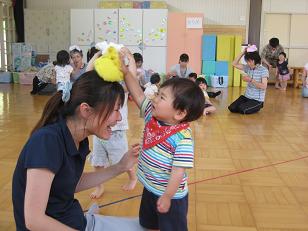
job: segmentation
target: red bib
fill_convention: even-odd
[[[174,134],[180,131],[189,127],[189,123],[181,123],[176,125],[166,126],[160,126],[158,122],[153,116],[150,121],[145,125],[144,136],[143,144],[143,148],[146,149],[150,148],[163,141]]]

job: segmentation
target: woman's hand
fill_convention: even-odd
[[[242,80],[246,82],[251,82],[252,80],[252,78],[247,75],[246,75],[242,77]]]
[[[123,171],[127,171],[134,167],[134,166],[137,162],[137,160],[140,150],[140,145],[138,144],[133,144],[131,149],[129,149],[127,153],[126,152],[120,161],[119,164],[121,168]]]

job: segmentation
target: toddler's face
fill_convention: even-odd
[[[283,62],[284,60],[285,62],[285,57],[281,54],[279,56],[279,61]]]
[[[206,90],[207,89],[207,85],[204,83],[200,83],[199,86],[202,90]]]
[[[152,114],[157,120],[170,124],[175,124],[179,122],[174,119],[174,117],[177,112],[173,107],[174,96],[171,88],[169,87],[163,87],[165,88],[160,88],[160,89],[157,95],[152,101]]]
[[[136,61],[136,66],[137,68],[141,68],[143,63],[144,62],[139,61],[137,63]]]

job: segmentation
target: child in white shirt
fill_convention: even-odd
[[[63,86],[66,82],[70,82],[70,79],[73,68],[70,64],[70,56],[68,52],[64,50],[62,50],[57,53],[57,58],[55,67],[56,77],[57,88],[58,90],[62,88],[60,87]]]
[[[161,79],[159,74],[158,73],[154,73],[151,77],[150,82],[144,85],[145,89],[144,93],[147,98],[151,100],[152,99],[157,95],[159,86],[160,86],[160,81]]]

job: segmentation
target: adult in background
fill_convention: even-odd
[[[69,49],[71,60],[71,66],[73,67],[73,71],[71,75],[71,81],[73,82],[77,80],[86,70],[87,64],[83,62],[83,53],[80,47],[76,45],[72,45]]]
[[[275,86],[278,90],[279,88],[279,79],[277,73],[276,75],[276,70],[277,64],[279,60],[279,54],[282,52],[284,52],[284,48],[279,44],[279,39],[274,37],[270,39],[268,44],[264,47],[261,54],[262,62],[268,69],[270,74],[270,77],[274,77],[275,81]]]
[[[54,63],[50,63],[40,69],[37,73],[33,80],[33,88],[31,92],[29,92],[33,95],[38,94],[43,95],[47,95],[55,93],[57,89],[56,82],[56,77],[55,68],[56,62],[52,62]]]
[[[174,65],[170,68],[170,72],[166,74],[168,78],[174,77],[187,78],[188,78],[189,74],[193,72],[193,70],[189,67],[188,66],[189,60],[189,56],[185,53],[184,53],[180,55],[179,59],[179,63]]]
[[[255,45],[247,47],[243,52],[239,54],[233,62],[232,65],[236,68],[240,70],[245,72],[247,74],[243,78],[244,81],[248,83],[246,89],[245,94],[241,96],[231,104],[228,108],[232,113],[250,114],[258,112],[262,108],[264,103],[269,73],[267,69],[261,65],[261,58],[259,54]],[[241,64],[240,60],[244,55],[244,58],[247,63],[246,65]]]

